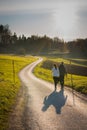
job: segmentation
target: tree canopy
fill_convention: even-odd
[[[66,42],[62,39],[61,39],[58,37],[51,38],[45,35],[44,36],[32,35],[28,37],[26,37],[23,33],[22,35],[18,37],[15,31],[14,34],[12,34],[8,24],[6,25],[2,25],[1,23],[0,28],[0,50],[1,54],[3,52],[8,52],[17,53],[22,52],[19,50],[23,50],[23,52],[28,53],[35,53],[35,54],[39,53],[43,53],[56,51],[61,53],[69,51],[68,52],[71,54],[76,55],[80,55],[78,54],[82,55],[87,56],[87,38],[85,39],[80,39],[80,38],[73,41]]]

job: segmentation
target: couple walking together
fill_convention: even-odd
[[[61,63],[58,68],[56,64],[55,63],[52,69],[52,73],[54,82],[55,90],[56,92],[58,82],[60,81],[61,89],[64,89],[64,77],[67,73],[66,72],[66,68],[65,70],[64,63],[62,61]]]

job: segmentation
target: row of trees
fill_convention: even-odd
[[[0,44],[5,45],[5,44],[9,44],[10,42],[11,31],[9,30],[9,26],[8,25],[2,26],[4,25],[0,25]]]
[[[15,47],[13,48],[17,48],[17,46],[21,48],[24,48],[26,50],[27,48],[27,52],[29,50],[30,52],[30,50],[34,51],[38,49],[42,51],[46,51],[56,49],[62,51],[63,51],[64,45],[65,44],[63,40],[62,40],[57,37],[53,38],[53,39],[48,37],[45,35],[41,37],[41,36],[36,35],[32,35],[29,37],[27,37],[23,35],[18,37],[16,33],[13,34],[13,36],[10,30],[8,25],[0,25],[0,46],[4,47],[13,46]]]
[[[53,52],[51,51],[55,50],[59,52],[67,52],[67,51],[75,55],[78,53],[79,55],[79,53],[84,55],[87,56],[87,50],[86,52],[87,46],[87,39],[79,39],[69,42],[64,42],[64,40],[63,39],[59,39],[58,37],[51,38],[46,36],[47,35],[41,36],[43,37],[36,35],[32,35],[29,37],[27,37],[23,35],[18,37],[16,33],[12,34],[10,30],[8,25],[0,25],[0,49],[1,47],[0,51],[3,52],[7,50],[9,52],[16,53],[20,52],[20,50],[27,52],[25,53],[29,53],[33,52],[36,53],[36,52],[40,53]]]
[[[8,24],[6,25],[0,25],[0,45],[4,46],[7,45],[11,44],[15,44],[18,39],[17,35],[16,35],[15,31],[13,35],[12,34],[10,28],[9,30],[9,25]],[[21,37],[20,35],[19,39],[21,39],[23,39],[24,41],[24,36],[23,34],[22,38]]]
[[[67,48],[73,55],[77,55],[81,56],[79,55],[87,57],[87,38],[85,39],[77,39],[73,41],[69,42],[67,42]]]

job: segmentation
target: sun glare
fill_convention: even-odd
[[[54,10],[53,16],[55,25],[55,29],[59,35],[61,38],[61,36],[65,39],[67,39],[72,36],[69,36],[74,34],[71,32],[75,32],[73,30],[75,29],[76,23],[75,24],[76,18],[76,14],[75,16],[76,11],[75,8],[74,8],[70,6],[69,7],[64,5],[62,5],[62,7],[57,8],[59,9]]]

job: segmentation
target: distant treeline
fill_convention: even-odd
[[[77,56],[82,56],[87,57],[87,38],[85,39],[77,39],[73,41],[67,42],[64,41],[64,40],[57,37],[51,38],[45,35],[41,37],[41,36],[36,35],[32,35],[29,37],[27,37],[23,35],[18,37],[16,33],[12,34],[10,30],[8,25],[0,25],[0,53],[7,53],[24,54],[34,54],[36,55],[41,54],[45,55],[43,54],[50,54],[54,52],[55,51],[59,53],[60,54],[65,53],[69,53],[71,55],[75,56],[79,55]]]

